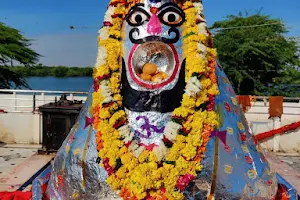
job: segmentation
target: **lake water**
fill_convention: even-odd
[[[40,90],[69,91],[79,91],[88,92],[91,87],[93,83],[93,78],[91,77],[70,77],[66,78],[46,77],[29,77],[25,79],[27,80],[27,82],[31,88],[31,89],[36,90]]]

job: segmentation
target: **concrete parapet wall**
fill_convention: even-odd
[[[31,94],[0,94],[0,109],[1,109],[8,112],[33,112],[36,107],[37,110],[39,106],[55,101],[55,99],[59,100],[61,95],[57,95],[51,94],[52,95],[39,94],[35,95],[35,102],[34,100],[34,96]],[[81,96],[72,96],[68,95],[67,98],[69,100],[80,100],[84,101],[86,100],[86,96],[85,95]]]
[[[55,97],[58,101],[61,95],[49,94],[42,93],[35,95],[35,97],[31,94],[18,93],[6,94],[0,94],[0,110],[4,111],[4,113],[0,112],[0,142],[11,144],[15,143],[24,144],[40,144],[42,141],[42,114],[38,111],[38,107],[45,104],[55,101]],[[86,101],[86,95],[75,95],[68,95],[67,98],[69,100],[79,100]]]
[[[12,100],[13,94],[0,94],[0,108],[9,112],[7,113],[0,113],[0,141],[7,143],[28,143],[39,144],[42,140],[42,116],[38,111],[34,112],[32,107],[33,101],[32,95],[20,94],[22,95],[16,95],[17,99],[29,99],[27,100],[18,100],[16,101]],[[260,102],[254,102],[250,110],[246,113],[246,117],[254,134],[256,134],[271,130],[295,122],[300,121],[300,103],[284,103],[284,113],[280,121],[275,121],[269,118],[268,110],[269,106],[268,103]],[[293,152],[300,151],[300,130],[287,134],[279,136],[262,143],[263,147],[267,148],[271,150],[289,152]],[[61,95],[36,95],[36,107],[50,102],[54,102],[56,96],[58,100]],[[85,100],[87,96],[69,96],[68,99]],[[21,107],[14,108],[14,104]],[[3,107],[3,105],[7,105],[7,107]],[[28,100],[32,98],[32,101]]]
[[[269,106],[268,103],[264,104],[263,102],[254,102],[250,110],[246,113],[246,117],[254,134],[257,134],[271,130],[275,128],[279,128],[285,125],[300,121],[300,103],[288,103],[284,102],[283,110],[283,114],[282,118],[277,121],[272,119],[268,119],[269,117],[268,110]],[[289,152],[293,152],[300,151],[300,130],[298,130],[293,132],[275,137],[266,141],[262,143],[262,146],[271,150]]]
[[[40,132],[41,134],[41,115],[39,114],[23,113],[6,113],[4,114],[0,114],[0,141],[9,144],[14,143],[35,144],[39,144],[41,141]]]

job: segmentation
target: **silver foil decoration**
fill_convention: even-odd
[[[141,113],[137,112],[133,112],[129,110],[126,109],[126,111],[131,132],[135,133],[135,138],[139,144],[141,143],[145,145],[149,145],[154,144],[159,145],[161,142],[163,138],[164,133],[163,132],[166,125],[171,119],[171,113],[148,112],[143,112]]]
[[[86,117],[91,117],[92,113],[89,112],[91,104],[93,90],[90,90],[88,99],[84,106],[76,123],[70,132],[57,154],[52,167],[52,174],[48,185],[47,194],[51,200],[86,199],[86,200],[111,199],[118,199],[119,197],[110,187],[106,182],[107,174],[105,170],[98,165],[97,161],[98,155],[96,148],[95,131],[91,125],[86,127]]]

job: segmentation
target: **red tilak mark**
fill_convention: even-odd
[[[150,11],[152,14],[157,14],[158,12],[158,8],[156,7],[152,7],[151,6]]]

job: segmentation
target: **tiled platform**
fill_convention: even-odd
[[[0,178],[4,177],[6,175],[14,168],[36,153],[36,150],[32,149],[28,149],[12,148],[6,148],[0,147]]]
[[[298,191],[299,194],[300,190],[300,173],[295,166],[290,166],[287,161],[286,161],[291,159],[291,156],[286,156],[285,158],[287,159],[285,160],[283,160],[282,158],[282,154],[280,157],[275,155],[275,154],[268,152],[265,153],[267,159],[269,162],[272,168],[278,173],[290,184]],[[300,158],[300,157],[298,158],[299,160]]]
[[[0,147],[0,191],[15,191],[21,186],[37,172],[48,163],[55,156],[51,155],[38,155],[37,153],[38,147],[29,145],[25,146],[9,146],[3,145],[5,146]]]
[[[14,191],[22,185],[49,162],[55,155],[38,155],[37,152],[40,145],[2,145],[0,148],[0,191]],[[300,191],[300,154],[295,154],[291,155],[287,154],[282,154],[276,155],[272,153],[265,153],[273,169],[274,169],[287,181],[294,186],[297,191]]]

